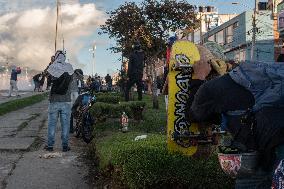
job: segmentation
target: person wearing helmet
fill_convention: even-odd
[[[125,99],[127,101],[129,101],[129,92],[132,86],[135,84],[137,85],[138,99],[138,100],[142,100],[142,82],[144,63],[145,57],[144,52],[141,48],[141,44],[139,42],[135,42],[133,46],[133,51],[130,55],[129,60],[127,74],[128,78],[126,86]]]

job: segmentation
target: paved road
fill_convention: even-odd
[[[62,153],[61,150],[60,128],[58,125],[57,129],[55,150],[58,156],[53,158],[47,159],[43,157],[48,153],[43,148],[46,140],[47,126],[47,110],[48,102],[44,101],[23,109],[0,116],[0,189],[35,189],[42,188],[75,189],[79,188],[86,189],[91,188],[87,183],[88,168],[83,162],[81,158],[85,148],[85,144],[72,137],[70,142],[72,150],[66,153]]]

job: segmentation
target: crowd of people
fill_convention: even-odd
[[[103,78],[100,76],[96,74],[95,75],[94,77],[89,76],[87,80],[86,81],[86,86],[90,88],[96,92],[107,92],[105,91],[111,92],[113,90],[112,79],[110,75],[108,74]]]

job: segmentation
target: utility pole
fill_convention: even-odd
[[[256,29],[257,31],[256,22],[256,18],[258,10],[258,0],[255,0],[255,8],[253,14],[252,24],[253,30],[252,28],[253,32],[252,38],[251,51],[251,61],[255,60],[254,59],[254,51],[256,40]]]
[[[57,46],[57,42],[58,28],[58,24],[59,10],[59,0],[57,0],[56,3],[57,8],[55,9],[57,10],[56,14],[57,12],[56,17],[56,23],[55,38],[55,52],[56,54]]]

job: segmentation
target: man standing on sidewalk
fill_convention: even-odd
[[[20,96],[18,92],[17,81],[17,75],[21,73],[21,71],[20,67],[17,67],[17,69],[14,65],[12,68],[12,69],[10,81],[10,88],[8,97],[11,97],[13,90],[15,90],[17,98],[18,97]]]
[[[69,138],[70,121],[71,111],[71,94],[70,87],[72,79],[72,74],[74,73],[72,65],[66,62],[65,61],[66,57],[64,52],[58,50],[55,55],[55,62],[48,67],[47,71],[53,78],[52,87],[50,93],[49,99],[48,118],[48,143],[45,150],[53,151],[53,147],[55,142],[55,134],[58,117],[58,115],[60,116],[61,128],[61,135],[63,153],[64,152],[71,150],[68,144]]]

